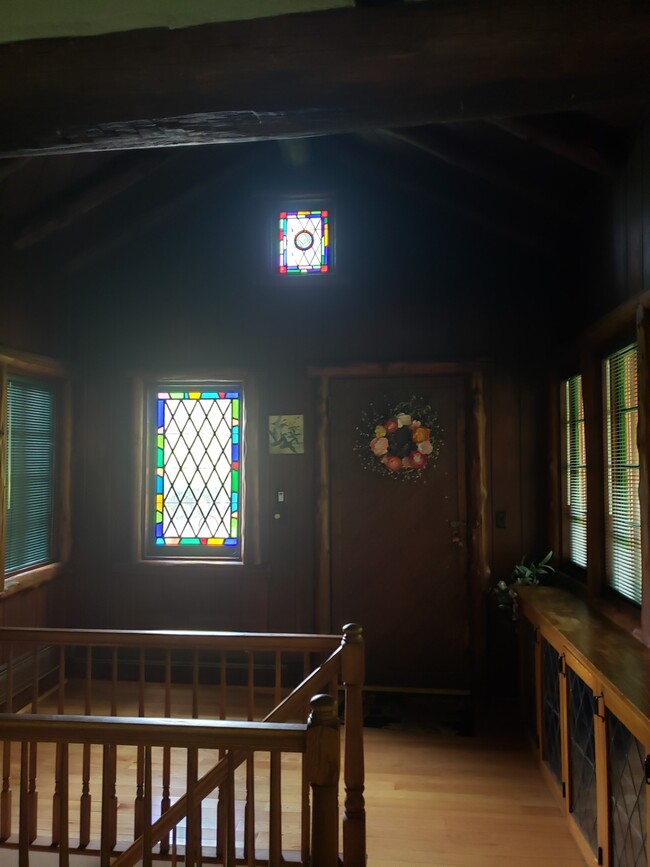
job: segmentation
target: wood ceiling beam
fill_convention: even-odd
[[[604,176],[611,174],[612,168],[611,161],[595,147],[576,141],[521,118],[502,118],[492,120],[493,124],[504,131],[520,139],[527,141],[540,148],[546,150],[591,172]]]
[[[146,154],[111,161],[111,166],[100,171],[84,181],[75,189],[47,201],[19,227],[14,236],[14,246],[18,249],[25,249],[66,228],[89,213],[135,185],[161,166],[173,159],[168,151],[158,155]]]
[[[579,220],[582,214],[568,197],[560,196],[531,183],[529,179],[517,176],[512,170],[497,165],[484,157],[479,157],[462,143],[454,139],[446,125],[437,125],[432,127],[378,131],[378,134],[401,142],[425,153],[461,171],[479,178],[498,190],[504,190],[541,208],[564,219]]]
[[[38,40],[0,45],[0,102],[3,112],[0,155],[281,138],[479,118],[492,118],[574,109],[625,96],[646,99],[650,88],[650,5],[644,0],[584,0],[531,4],[515,0],[439,0],[435,3],[413,3],[296,14],[272,18],[213,24],[179,30],[145,30],[83,38]]]

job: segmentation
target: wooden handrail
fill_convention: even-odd
[[[185,748],[214,749],[221,746],[227,749],[262,750],[271,749],[290,752],[303,752],[305,724],[290,723],[223,721],[157,718],[97,717],[33,714],[0,714],[0,740],[17,742],[99,744],[127,746],[181,747]]]
[[[120,647],[156,649],[195,650],[223,650],[259,652],[282,649],[293,652],[329,652],[340,644],[341,637],[336,635],[315,635],[292,633],[249,633],[194,631],[172,631],[61,629],[50,629],[27,627],[0,627],[0,644],[17,642],[94,647]]]
[[[61,751],[61,744],[83,744],[83,760],[79,845],[90,843],[90,790],[86,766],[91,744],[104,744],[104,796],[115,801],[115,747],[130,746],[138,748],[134,819],[137,838],[114,862],[112,867],[132,867],[160,842],[162,851],[181,820],[196,823],[201,802],[219,788],[218,834],[226,834],[216,848],[225,858],[235,842],[225,825],[234,770],[246,761],[247,810],[252,817],[254,774],[251,758],[258,751],[269,751],[276,767],[275,792],[280,785],[278,758],[281,752],[305,752],[305,726],[287,720],[305,720],[311,698],[317,693],[334,692],[328,713],[338,717],[337,692],[342,681],[345,686],[345,784],[346,792],[342,865],[346,867],[365,867],[365,822],[362,729],[363,640],[360,626],[345,626],[343,636],[284,633],[253,633],[174,631],[56,629],[0,627],[0,644],[8,649],[7,688],[12,695],[15,663],[22,645],[29,647],[32,713],[0,714],[0,739],[27,744],[27,795],[21,790],[21,798],[36,797],[35,764],[37,743],[57,743],[56,770],[61,783],[66,752]],[[247,714],[252,717],[255,711],[255,653],[272,654],[276,662],[271,689],[277,702],[283,688],[282,656],[293,654],[293,672],[302,659],[303,670],[308,673],[311,654],[329,655],[325,662],[311,673],[260,722],[226,721],[226,669],[231,652],[247,655]],[[151,762],[151,747],[163,748],[163,756],[176,746],[193,751],[219,749],[220,761],[199,779],[188,775],[188,792],[166,807],[159,819],[151,824],[150,790],[145,765]],[[164,717],[118,718],[118,667],[126,650],[133,650],[138,667],[138,712],[143,715],[146,651],[162,650],[165,666]],[[199,651],[214,651],[220,666],[218,684],[219,720],[198,719]],[[172,654],[191,651],[191,719],[171,718],[170,691]],[[57,715],[40,715],[38,704],[40,680],[37,647],[47,645],[59,648]],[[85,716],[65,715],[66,647],[85,649]],[[94,717],[90,691],[94,665],[93,648],[111,649],[111,654],[97,652],[97,662],[103,665],[110,682],[110,716]],[[115,843],[117,819],[109,810],[103,817],[102,862],[107,865]],[[11,791],[9,787],[9,763],[3,768],[2,827],[10,829]],[[275,807],[271,861],[281,858],[279,801]],[[246,861],[255,857],[254,817],[245,837]],[[310,824],[303,815],[301,837],[303,856],[310,850]],[[26,808],[30,825],[28,847],[35,834],[35,802]],[[308,793],[307,764],[303,763],[303,811],[308,804]],[[55,787],[53,821],[61,815],[59,790]],[[65,835],[53,833],[53,845],[62,845]]]
[[[303,712],[311,696],[322,689],[330,682],[333,668],[339,664],[339,657],[342,651],[340,646],[324,663],[307,677],[288,697],[265,718],[265,723],[276,722],[291,717]],[[151,827],[152,844],[158,842],[180,821],[187,815],[188,805],[187,795],[182,795]],[[195,799],[200,801],[206,797],[218,786],[225,782],[228,772],[228,759],[224,757],[196,783],[194,790]],[[142,857],[143,841],[141,836],[130,845],[113,863],[112,867],[133,867]],[[231,755],[230,760],[236,770],[245,760],[250,753],[240,752]]]

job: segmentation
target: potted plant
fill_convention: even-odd
[[[532,561],[527,564],[523,560],[515,566],[509,578],[500,580],[492,589],[492,593],[496,601],[498,608],[510,611],[512,620],[518,620],[518,587],[524,585],[537,585],[544,582],[546,576],[555,571],[553,567],[549,565],[553,552],[549,551],[538,563]]]

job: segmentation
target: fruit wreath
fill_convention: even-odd
[[[354,448],[366,469],[395,478],[412,480],[420,478],[426,469],[436,465],[442,442],[442,433],[436,412],[424,400],[415,398],[378,410],[372,405],[362,413],[362,422],[357,428]]]

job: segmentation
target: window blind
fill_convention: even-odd
[[[587,487],[585,430],[582,379],[582,375],[575,375],[565,381],[565,501],[566,519],[565,524],[567,535],[565,554],[571,562],[583,568],[587,567]]]
[[[607,440],[606,463],[608,522],[606,537],[607,571],[608,582],[612,588],[635,603],[641,604],[641,559],[639,481],[639,460],[637,440],[638,408],[637,347],[633,344],[607,357],[605,364],[606,435]]]
[[[12,377],[8,380],[7,399],[7,469],[5,559],[5,574],[47,562],[52,558],[52,525],[54,474],[54,392],[48,384]]]

